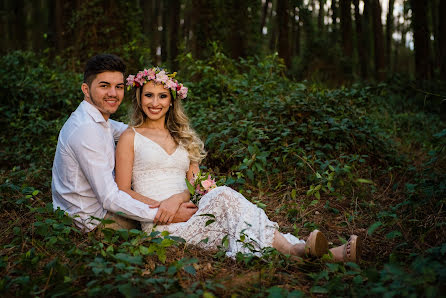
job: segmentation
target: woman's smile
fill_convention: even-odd
[[[162,110],[162,108],[161,107],[157,108],[153,107],[148,107],[148,111],[152,114],[159,114]]]

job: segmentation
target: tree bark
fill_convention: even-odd
[[[160,2],[162,7],[161,10],[161,25],[162,29],[161,34],[161,40],[160,44],[161,50],[161,64],[167,62],[168,58],[168,44],[169,40],[168,19],[169,10],[171,10],[171,5],[170,7],[171,2],[165,0]]]
[[[435,68],[440,66],[439,55],[439,49],[438,38],[439,40],[438,31],[439,26],[438,23],[439,13],[437,12],[438,8],[438,0],[430,0],[429,3],[429,9],[430,17],[428,17],[429,23],[430,28],[432,28],[433,40],[431,46],[432,44],[432,52],[433,56],[432,65],[432,70],[434,74],[435,72]]]
[[[61,0],[55,0],[54,21],[55,42],[56,48],[57,53],[60,53],[64,48],[63,26],[63,1]]]
[[[392,49],[392,45],[393,25],[394,19],[393,14],[394,4],[394,0],[389,0],[388,10],[386,22],[386,58],[388,69],[388,70],[392,71],[393,70],[391,58]]]
[[[418,79],[430,79],[432,74],[431,65],[430,60],[431,62],[429,47],[430,40],[430,36],[427,19],[427,7],[423,1],[417,0],[410,0],[412,11],[412,27],[414,34],[415,62],[415,74]]]
[[[446,1],[442,0],[439,1],[438,9],[438,13],[440,17],[438,19],[438,39],[439,51],[440,72],[440,76],[442,80],[446,81],[446,16],[445,18],[446,12]],[[445,101],[442,105],[446,105]]]
[[[363,79],[366,79],[368,75],[368,53],[365,40],[365,36],[363,30],[362,19],[359,8],[359,0],[353,0],[354,5],[355,9],[355,26],[357,38],[357,49],[359,58],[360,70],[360,74]]]
[[[278,52],[280,57],[284,59],[285,65],[289,68],[291,65],[290,53],[289,52],[290,46],[289,39],[290,41],[289,34],[289,5],[288,0],[279,0],[277,7],[277,16],[279,31],[278,42],[279,48]]]
[[[267,17],[269,4],[271,0],[266,0],[263,6],[262,12],[261,23],[260,31],[261,37],[263,34],[263,28],[265,27],[266,23],[266,19]]]
[[[374,35],[373,33],[374,39],[374,51],[375,73],[377,80],[383,80],[385,77],[385,66],[384,53],[383,34],[383,30],[381,18],[381,5],[379,0],[371,0],[372,10],[372,20]]]
[[[227,8],[232,18],[228,19],[231,30],[231,34],[229,34],[228,38],[230,49],[230,53],[232,58],[237,59],[240,57],[246,57],[246,41],[249,37],[245,35],[247,32],[247,25],[248,5],[246,2],[237,0],[232,0],[229,7]]]
[[[172,71],[178,71],[178,63],[177,59],[178,53],[178,46],[180,41],[179,37],[180,27],[180,22],[181,0],[171,0],[170,3],[170,26],[169,24],[170,29],[169,33],[170,39],[170,44],[169,48],[170,48],[169,58],[172,67]]]
[[[13,27],[12,42],[15,49],[25,49],[26,33],[26,21],[24,9],[25,2],[22,0],[17,0],[13,2],[13,13],[14,17],[13,18]]]
[[[192,8],[193,28],[192,26],[193,34],[193,43],[192,52],[194,57],[200,59],[204,58],[207,45],[208,39],[212,40],[211,28],[210,27],[212,20],[212,7],[209,5],[213,4],[207,1],[203,0],[192,0]]]
[[[275,17],[273,13],[275,10],[277,13],[277,2],[282,0],[275,1],[273,0],[272,2],[272,6],[269,17],[270,28],[269,33],[270,31],[270,36],[269,45],[270,51],[274,52],[278,49],[276,49],[277,39],[278,34],[277,31],[278,26],[277,25],[277,14]]]
[[[319,0],[319,4],[318,19],[318,29],[319,33],[323,33],[324,31],[324,5],[326,1],[327,0]]]
[[[352,39],[352,32],[351,9],[351,0],[340,0],[340,13],[341,11],[340,20],[342,40],[342,46],[344,55],[350,58],[352,57],[353,46]]]
[[[332,36],[334,41],[337,41],[337,19],[338,15],[337,0],[332,0],[331,4],[332,18]]]
[[[293,33],[293,38],[292,40],[293,44],[291,54],[293,56],[299,56],[300,54],[300,29],[301,31],[300,24],[300,17],[299,17],[297,12],[296,11],[296,7],[293,7],[293,19],[291,23],[292,23]],[[300,7],[299,10],[297,11],[300,11]]]

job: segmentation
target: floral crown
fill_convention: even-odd
[[[179,97],[179,99],[185,99],[187,96],[188,88],[184,86],[175,79],[174,78],[177,72],[170,74],[164,70],[157,67],[146,69],[140,71],[135,75],[129,75],[126,84],[129,91],[133,87],[141,87],[148,82],[152,80],[158,83],[162,83],[165,89],[170,89],[174,98]]]

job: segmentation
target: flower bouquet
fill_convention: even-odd
[[[197,206],[201,198],[212,190],[218,186],[216,182],[209,173],[203,172],[201,170],[193,177],[193,181],[191,183],[186,177],[186,183],[189,191],[191,195],[191,201]]]

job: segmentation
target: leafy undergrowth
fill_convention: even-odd
[[[333,264],[324,259],[295,260],[280,254],[275,249],[266,249],[262,258],[239,254],[235,260],[224,257],[225,241],[213,251],[204,251],[187,245],[178,238],[156,233],[147,235],[139,230],[80,233],[62,211],[53,211],[51,204],[51,166],[59,129],[81,98],[78,89],[81,78],[29,53],[15,52],[1,58],[0,77],[5,83],[0,90],[7,103],[0,108],[2,127],[6,128],[1,136],[0,205],[0,293],[10,296],[120,296],[162,295],[207,297],[236,295],[243,296],[298,297],[310,294],[336,296],[439,296],[445,291],[446,275],[446,222],[444,209],[446,188],[446,130],[432,99],[426,108],[420,109],[419,96],[426,102],[426,94],[408,91],[414,84],[398,77],[379,85],[359,85],[331,90],[315,85],[290,81],[283,75],[283,66],[276,56],[236,61],[227,58],[216,49],[213,57],[206,61],[197,61],[186,55],[182,57],[183,77],[190,89],[190,98],[185,105],[194,126],[206,142],[208,156],[203,164],[226,184],[240,191],[251,201],[264,209],[270,218],[279,223],[281,230],[303,237],[316,228],[325,232],[333,246],[343,244],[351,233],[363,238],[363,259],[360,264]],[[445,94],[444,85],[429,86],[430,94]],[[126,119],[122,108],[119,117]]]

